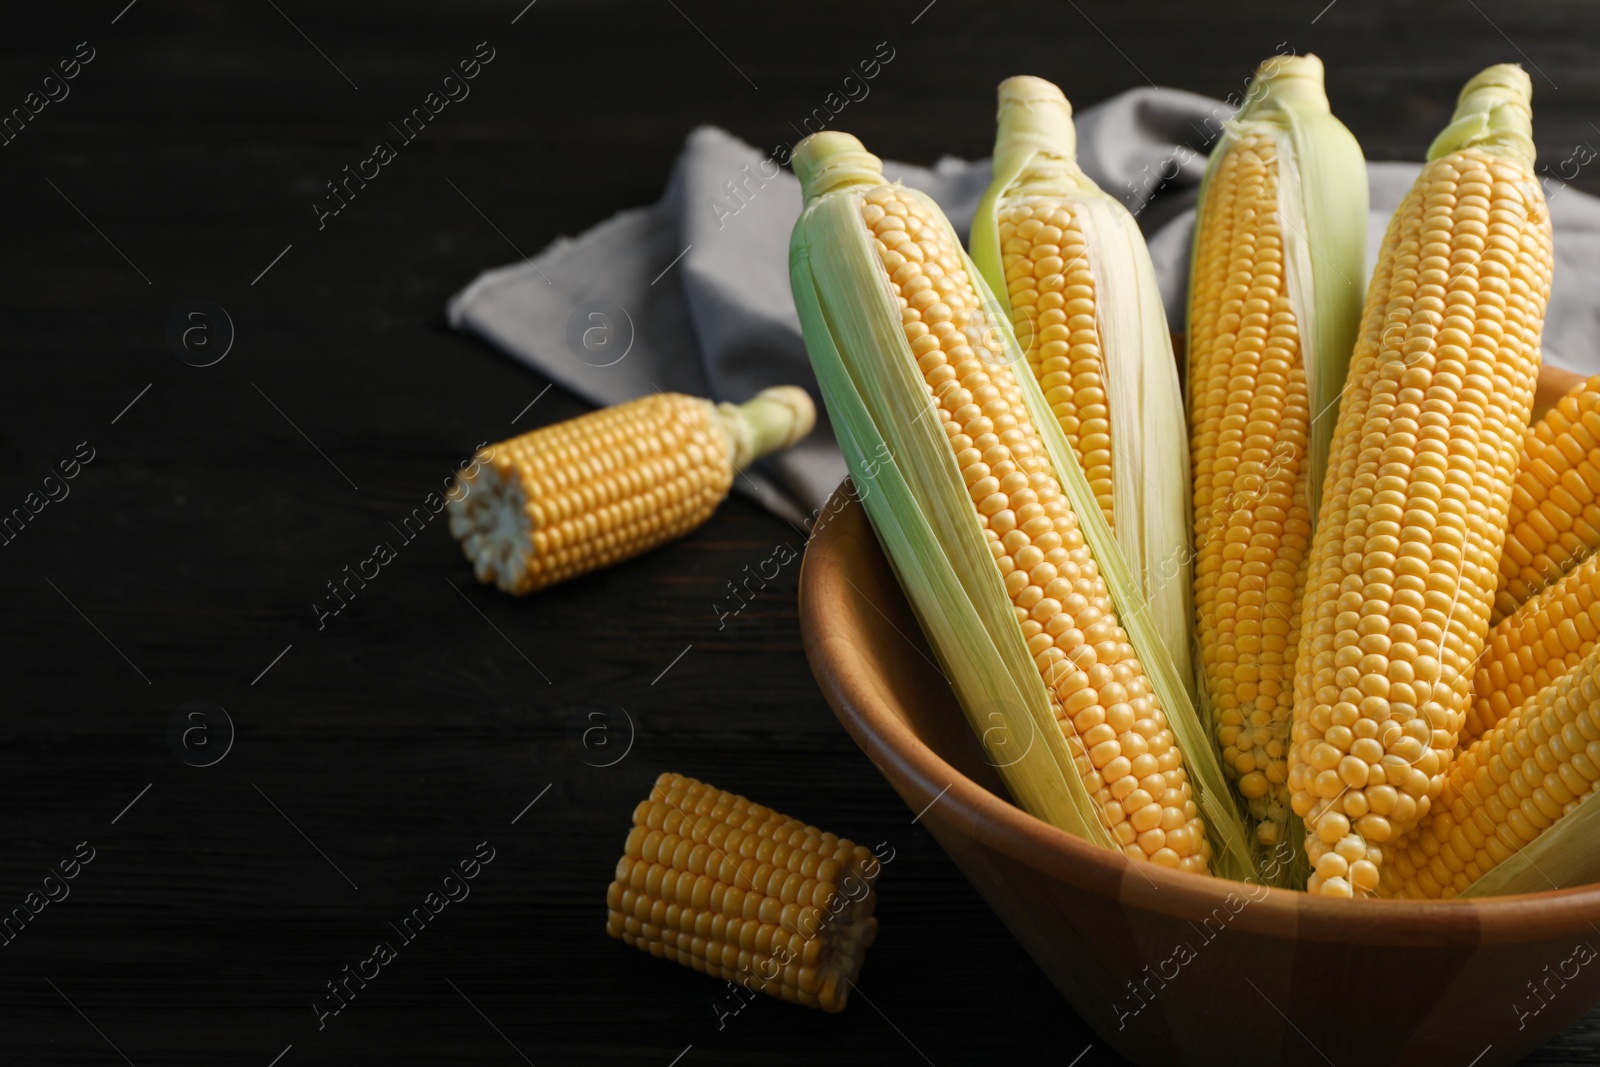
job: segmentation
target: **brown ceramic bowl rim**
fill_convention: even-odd
[[[841,602],[827,593],[842,582],[827,561],[846,522],[830,521],[817,528],[802,564],[799,597],[804,645],[821,689],[852,738],[892,780],[919,793],[923,804],[950,805],[940,821],[961,826],[988,846],[1063,882],[1093,892],[1096,887],[1119,886],[1124,899],[1138,898],[1141,906],[1182,919],[1210,915],[1230,893],[1248,890],[1251,901],[1234,922],[1261,932],[1304,937],[1314,929],[1338,940],[1390,945],[1405,943],[1409,930],[1436,941],[1441,926],[1460,926],[1480,943],[1513,942],[1595,930],[1600,918],[1600,884],[1512,896],[1445,901],[1372,900],[1356,901],[1316,897],[1297,891],[1255,886],[1139,863],[1044,823],[961,773],[876,700],[869,684],[870,668],[851,641],[830,634],[824,604]],[[844,506],[861,509],[846,481],[826,507],[834,515],[840,494],[848,498]],[[861,513],[860,526],[872,529]]]

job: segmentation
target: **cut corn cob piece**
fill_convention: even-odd
[[[1572,670],[1521,705],[1456,759],[1436,809],[1414,830],[1385,847],[1378,895],[1424,898],[1451,898],[1473,888],[1504,893],[1563,887],[1571,883],[1565,875],[1568,865],[1585,862],[1594,852],[1592,839],[1567,841],[1570,859],[1559,868],[1527,855],[1519,865],[1534,872],[1546,869],[1526,886],[1474,884],[1515,857],[1554,826],[1569,830],[1568,817],[1593,795],[1600,776],[1600,652],[1591,652]]]
[[[1472,674],[1474,694],[1458,744],[1463,749],[1582,660],[1600,640],[1600,555],[1591,554],[1584,562],[1491,628],[1481,659]]]
[[[874,884],[882,866],[868,849],[696,780],[675,774],[663,774],[633,814],[633,825],[607,895],[609,934],[635,947],[755,991],[831,1012],[842,1010],[877,930]]]
[[[1568,571],[1576,561],[1600,546],[1600,376],[1593,377],[1575,387],[1525,433],[1525,448],[1512,491],[1493,620],[1497,623]]]
[[[745,405],[721,404],[683,394],[659,393],[526,433],[486,449],[458,479],[449,500],[450,530],[474,565],[478,579],[518,596],[632,557],[691,532],[706,521],[729,492],[736,474],[763,455],[791,446],[811,431],[816,414],[808,393],[796,386],[766,388]]]
[[[1021,75],[1000,84],[993,182],[978,207],[971,232],[972,259],[1009,317],[1028,364],[1076,458],[1130,568],[1140,582],[1162,642],[1193,699],[1192,642],[1192,551],[1188,527],[1188,448],[1177,368],[1155,274],[1142,234],[1122,203],[1100,190],[1077,166],[1072,108],[1058,87],[1042,79]]]
[[[1203,693],[1224,764],[1247,805],[1262,846],[1284,839],[1292,824],[1288,772],[1295,667],[1315,495],[1320,485],[1342,380],[1359,320],[1367,204],[1364,162],[1353,136],[1330,114],[1318,58],[1277,56],[1262,64],[1251,85],[1247,102],[1212,152],[1198,206],[1188,308],[1188,364],[1196,553],[1194,597]]]
[[[1465,86],[1453,122],[1430,147],[1429,161],[1391,221],[1374,276],[1332,447],[1329,477],[1313,545],[1302,626],[1290,775],[1294,809],[1306,822],[1311,891],[1342,897],[1375,889],[1380,848],[1423,820],[1442,791],[1471,695],[1471,672],[1487,634],[1511,488],[1531,403],[1552,266],[1551,219],[1532,168],[1530,81],[1519,67],[1504,65],[1486,69]]]
[[[921,194],[883,181],[880,162],[847,134],[829,131],[806,138],[793,156],[806,202],[791,243],[791,279],[808,349],[862,502],[959,699],[1021,806],[1048,822],[1137,858],[1203,873],[1212,851],[1208,820],[1230,871],[1248,866],[1248,848],[1205,736],[1084,478],[996,304],[935,203]]]

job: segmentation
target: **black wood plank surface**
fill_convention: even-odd
[[[1467,76],[1492,61],[1522,61],[1535,76],[1541,161],[1552,168],[1600,135],[1600,10],[1592,4],[1393,0],[989,4],[960,0],[764,5],[691,0],[359,4],[344,0],[100,0],[6,10],[0,117],[36,92],[57,97],[0,134],[1,514],[37,493],[59,495],[1,546],[0,911],[21,904],[56,864],[91,855],[59,899],[0,948],[0,1063],[13,1064],[627,1063],[1120,1063],[1073,1013],[833,720],[800,652],[793,565],[723,628],[712,605],[727,582],[797,535],[739,498],[679,545],[520,602],[477,586],[441,519],[406,539],[395,528],[479,443],[585,411],[582,403],[443,322],[444,300],[478,273],[656,197],[687,132],[705,122],[770,147],[884,40],[897,52],[846,125],[884,155],[921,162],[987,152],[996,81],[1019,71],[1053,77],[1080,106],[1148,82],[1226,96],[1281,44],[1325,57],[1334,104],[1373,158],[1419,158]],[[661,770],[687,772],[898,855],[880,887],[882,931],[849,1011],[830,1017],[763,1000],[722,1024],[713,1011],[721,986],[605,938],[602,899],[634,805]],[[465,99],[453,104],[336,215],[319,219],[318,199],[462,60],[493,52]],[[193,299],[225,308],[237,335],[225,359],[203,369],[181,362],[166,339],[169,317]],[[211,767],[186,766],[168,743],[173,714],[194,700],[226,709],[233,747]],[[493,856],[459,900],[408,943],[390,929],[474,851]],[[1589,1015],[1528,1063],[1600,1063],[1600,1015]],[[336,1016],[325,989],[383,940],[399,952]],[[382,541],[397,555],[335,615],[328,589]],[[608,749],[575,741],[596,706],[613,707]],[[77,477],[63,484],[45,478],[77,457]]]

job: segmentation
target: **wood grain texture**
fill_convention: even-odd
[[[657,197],[688,130],[712,122],[760,146],[777,144],[882,40],[897,56],[840,123],[887,156],[921,162],[988,151],[994,83],[1020,71],[1057,79],[1080,106],[1150,79],[1223,97],[1282,41],[1324,57],[1338,109],[1373,158],[1419,158],[1467,75],[1523,52],[1560,90],[1535,75],[1541,160],[1559,165],[1600,119],[1593,69],[1600,11],[1573,2],[1468,8],[1452,2],[1317,5],[908,2],[763,7],[701,0],[630,4],[573,0],[219,5],[195,0],[100,0],[11,12],[0,70],[0,114],[18,105],[83,40],[96,56],[0,153],[5,368],[0,397],[0,514],[15,506],[85,439],[97,458],[0,553],[0,660],[7,697],[0,728],[0,907],[11,908],[84,839],[97,856],[0,954],[0,1062],[110,1064],[185,1064],[296,1064],[523,1062],[611,1064],[722,1064],[814,1062],[803,1032],[841,1063],[1115,1062],[831,716],[801,653],[794,565],[722,630],[711,604],[725,583],[796,532],[736,498],[704,529],[660,553],[521,602],[475,586],[459,551],[436,521],[321,631],[311,606],[480,442],[587,410],[557,388],[511,425],[547,382],[442,323],[443,301],[476,274]],[[718,1031],[715,984],[606,939],[602,898],[634,805],[664,769],[689,773],[862,841],[898,849],[880,884],[882,933],[867,958],[859,1000],[837,1019],[758,1002]],[[484,839],[499,851],[463,902],[451,905],[322,1031],[308,1005]],[[483,40],[497,51],[464,101],[451,105],[321,231],[310,204]],[[213,368],[187,367],[166,346],[168,315],[193,298],[225,307],[238,331],[233,351]],[[168,717],[195,698],[224,706],[238,729],[232,752],[212,768],[186,767],[167,746]],[[573,704],[620,704],[638,725],[634,748],[612,768],[591,767],[568,739]],[[1600,1062],[1592,1021],[1565,1032],[1530,1063]],[[1575,183],[1600,192],[1591,167]]]
[[[1583,969],[1598,956],[1588,945],[1600,915],[1600,885],[1507,898],[1442,902],[1337,900],[1200,876],[1131,861],[1024,814],[997,785],[992,759],[951,728],[965,719],[921,634],[853,489],[847,483],[829,505],[834,517],[812,539],[801,578],[800,612],[808,659],[840,721],[994,908],[1072,1005],[1108,1045],[1140,1064],[1211,1064],[1223,1048],[1229,1064],[1266,1065],[1318,1055],[1330,1062],[1512,1064],[1577,1019],[1600,993],[1600,975]],[[1395,981],[1373,998],[1373,959],[1394,954],[1425,981]],[[1254,1009],[1252,1026],[1239,1027],[1237,1014],[1215,1010],[1218,998]],[[1329,1004],[1361,1004],[1360,1020],[1326,1009]]]

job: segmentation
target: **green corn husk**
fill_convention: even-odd
[[[1027,648],[969,499],[928,390],[919,374],[885,275],[860,214],[861,192],[883,181],[880,162],[847,134],[828,131],[808,138],[795,152],[795,167],[808,200],[792,236],[790,259],[792,287],[807,346],[833,424],[864,508],[957,697],[1016,801],[1034,816],[1104,847],[1113,847],[1050,708],[1044,684]],[[1018,372],[1016,381],[1143,667],[1183,754],[1194,798],[1208,826],[1214,874],[1242,879],[1251,869],[1244,829],[1209,741],[1080,470],[1031,375]],[[997,303],[970,260],[963,262],[1012,367],[1025,360]],[[941,220],[937,207],[919,193],[907,193],[923,200]]]
[[[1010,300],[999,233],[1000,212],[1016,204],[1044,202],[1070,211],[1084,234],[1096,296],[1095,307],[1110,420],[1115,538],[1149,605],[1152,622],[1192,700],[1197,696],[1191,647],[1193,629],[1190,467],[1185,412],[1168,326],[1149,250],[1133,218],[1117,199],[1101,191],[1078,167],[1071,107],[1059,88],[1044,79],[1020,75],[1000,83],[993,181],[977,207],[970,238],[971,255],[1030,357],[1029,364],[1036,380],[1045,374],[1028,319],[1018,322]]]
[[[1218,161],[1242,134],[1267,132],[1276,137],[1279,165],[1279,206],[1284,231],[1286,280],[1299,323],[1300,352],[1306,374],[1310,412],[1310,512],[1315,524],[1342,392],[1361,320],[1366,283],[1366,231],[1369,200],[1364,156],[1353,134],[1330,112],[1320,58],[1309,56],[1275,56],[1262,63],[1248,88],[1246,101],[1213,147],[1196,208],[1197,224],[1205,209],[1205,192]]]

